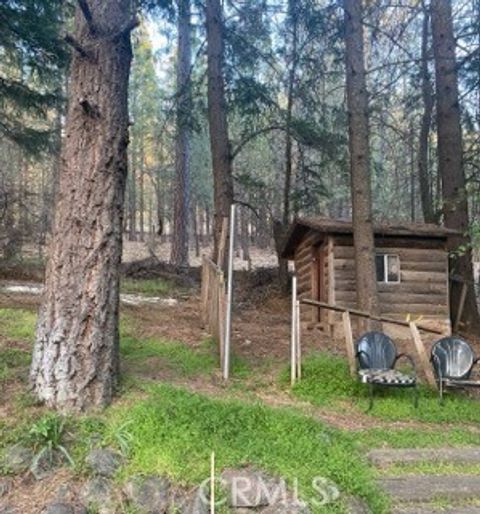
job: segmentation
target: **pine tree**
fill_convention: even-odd
[[[64,67],[67,59],[67,53],[64,45],[59,36],[62,22],[62,15],[65,9],[63,0],[25,0],[21,2],[6,0],[0,3],[0,134],[27,149],[34,152],[46,147],[51,140],[51,129],[47,120],[48,109],[58,106]]]

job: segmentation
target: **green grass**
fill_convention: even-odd
[[[431,423],[480,423],[480,402],[458,391],[447,392],[443,406],[438,403],[438,392],[424,386],[419,386],[420,402],[417,410],[413,404],[413,389],[389,388],[376,388],[374,406],[367,415],[389,421],[404,421],[413,420]],[[344,358],[325,353],[317,353],[306,357],[303,364],[303,377],[292,389],[293,395],[299,398],[320,406],[328,405],[339,410],[352,409],[366,410],[368,404],[366,386],[351,378],[349,374],[347,362]],[[285,382],[286,370],[280,379]]]
[[[0,309],[0,335],[7,338],[11,339],[29,341],[29,342],[33,340],[36,320],[36,314],[34,311],[22,309],[4,309]]]
[[[170,293],[173,287],[171,283],[164,279],[159,278],[151,279],[143,279],[121,278],[121,292],[129,294],[141,294],[147,296],[162,296]]]
[[[28,367],[30,360],[30,351],[8,343],[3,344],[3,339],[12,340],[10,341],[30,343],[33,339],[36,316],[33,312],[21,309],[0,309],[0,383],[10,379],[19,371]]]
[[[454,427],[444,427],[440,425],[426,426],[428,427],[400,428],[395,427],[375,428],[355,431],[354,433],[360,447],[365,450],[372,448],[390,447],[393,448],[433,448],[463,446],[471,446],[480,445],[480,430],[460,426]]]
[[[24,368],[29,365],[31,356],[29,351],[27,351],[17,348],[0,348],[0,383],[9,379],[13,376],[18,369]]]
[[[137,338],[127,335],[121,337],[120,351],[125,362],[139,368],[141,370],[148,360],[154,360],[150,365],[155,366],[155,362],[160,361],[161,366],[178,375],[186,377],[204,373],[209,373],[213,372],[217,365],[215,356],[205,345],[201,345],[198,349],[192,349],[183,343],[156,338]]]
[[[208,477],[210,453],[215,450],[218,469],[225,467],[249,464],[292,481],[298,477],[301,495],[309,499],[315,492],[312,487],[312,478],[320,476],[332,481],[339,487],[342,493],[355,494],[366,499],[374,512],[384,512],[386,507],[385,499],[377,490],[373,481],[373,473],[355,447],[354,440],[346,434],[330,429],[316,421],[290,409],[275,409],[259,404],[251,404],[229,399],[213,399],[167,385],[146,385],[145,390],[149,397],[109,409],[103,431],[111,440],[123,432],[122,440],[127,441],[129,461],[121,476],[136,473],[157,473],[166,474],[176,480],[194,484]],[[313,512],[343,512],[339,503]]]

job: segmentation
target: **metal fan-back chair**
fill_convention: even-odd
[[[448,387],[456,388],[471,387],[480,387],[480,380],[474,380],[470,379],[471,374],[474,367],[479,361],[468,342],[461,338],[456,336],[450,336],[439,340],[433,345],[431,355],[431,360],[438,385],[440,401],[443,400],[444,389]]]
[[[369,411],[373,406],[374,386],[399,387],[411,387],[414,391],[414,406],[418,407],[418,394],[415,362],[411,356],[405,353],[398,354],[394,343],[391,338],[382,332],[372,331],[364,334],[355,341],[355,349],[358,375],[362,382],[369,385]],[[394,368],[402,357],[408,360],[412,369],[410,373],[404,373]]]

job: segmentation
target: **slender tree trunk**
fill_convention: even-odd
[[[453,273],[460,276],[467,285],[468,289],[463,318],[465,325],[470,329],[480,329],[480,322],[473,283],[472,251],[469,233],[469,221],[466,185],[463,162],[463,150],[457,72],[451,2],[447,0],[437,0],[431,4],[431,20],[435,65],[437,109],[438,167],[442,182],[443,213],[445,226],[459,231],[460,235],[451,239],[452,249],[457,254],[452,260]],[[450,296],[452,310],[454,314],[459,303],[460,288],[454,286]]]
[[[371,199],[371,186],[369,168],[369,141],[368,98],[366,86],[362,16],[362,2],[358,0],[344,0],[345,16],[346,68],[347,103],[349,126],[349,141],[353,223],[355,254],[355,268],[358,308],[375,314],[379,311],[377,294],[375,264],[375,251]]]
[[[290,68],[288,73],[287,92],[287,96],[285,150],[285,171],[283,187],[283,206],[281,223],[274,223],[274,229],[275,245],[277,252],[279,263],[279,279],[282,289],[286,290],[288,287],[288,261],[281,257],[285,235],[289,227],[291,213],[290,198],[292,185],[293,153],[292,123],[298,59],[297,51],[298,41],[298,29],[297,8],[295,0],[289,0],[288,5],[288,15],[291,26],[290,56]]]
[[[230,218],[230,207],[234,199],[231,152],[229,139],[223,70],[224,58],[224,36],[223,15],[220,0],[206,0],[207,47],[208,69],[208,113],[211,151],[214,183],[214,248],[213,257],[216,263],[218,259],[218,250],[222,230],[223,218]],[[222,267],[225,263],[219,263]]]
[[[139,175],[139,213],[140,235],[140,241],[144,242],[145,238],[145,162],[144,139],[144,133],[142,132],[140,136],[140,152]]]
[[[100,406],[110,403],[116,385],[119,366],[118,346],[119,272],[121,258],[124,193],[127,171],[128,122],[128,81],[131,58],[130,32],[136,24],[129,0],[89,0],[89,6],[76,11],[74,40],[82,52],[75,51],[69,71],[69,101],[62,152],[62,161],[52,243],[50,247],[43,304],[39,313],[30,377],[33,389],[37,397],[49,406],[64,410],[78,410],[91,406]]]
[[[136,204],[136,178],[135,161],[132,156],[132,168],[130,172],[129,183],[128,200],[129,222],[129,241],[136,241],[136,213],[137,209]]]
[[[434,102],[434,95],[428,66],[429,58],[429,47],[428,43],[429,35],[429,19],[430,15],[427,6],[423,5],[423,9],[424,15],[422,33],[421,62],[421,84],[423,108],[420,130],[418,152],[418,170],[421,200],[423,216],[426,223],[431,223],[436,222],[429,173],[429,139],[431,127]]]
[[[189,121],[192,107],[190,85],[190,79],[192,55],[191,48],[191,11],[190,0],[178,0],[178,32],[177,55],[177,105],[176,128],[176,143],[174,200],[174,214],[172,248],[170,260],[173,265],[179,268],[189,267],[189,223],[190,183],[189,158],[190,134]]]

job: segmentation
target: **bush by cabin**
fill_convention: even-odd
[[[390,224],[374,226],[376,254],[376,276],[381,314],[396,319],[421,319],[423,325],[449,332],[450,326],[448,238],[458,234],[454,231],[432,224]],[[300,299],[311,299],[348,308],[357,308],[353,234],[352,221],[316,217],[297,219],[290,228],[283,251],[283,256],[294,262],[298,281],[298,291]],[[302,307],[301,322],[335,335],[342,333],[341,316],[337,313],[313,307]]]

